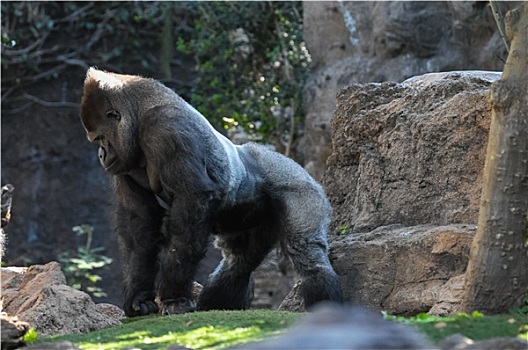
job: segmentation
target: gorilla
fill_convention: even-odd
[[[124,309],[127,316],[140,316],[158,312],[158,298],[161,315],[183,313],[196,310],[248,308],[252,297],[251,274],[273,248],[279,245],[301,277],[301,294],[307,308],[323,300],[340,302],[342,298],[340,282],[329,261],[326,236],[331,216],[331,207],[321,187],[294,161],[259,144],[235,145],[214,129],[202,115],[173,91],[156,80],[133,75],[114,74],[91,68],[87,71],[80,108],[80,117],[89,141],[99,143],[98,156],[103,169],[111,176],[115,202],[115,231],[118,238],[124,269]],[[215,244],[222,252],[223,259],[207,280],[196,303],[191,298],[194,274],[198,264],[204,256],[210,235],[215,235]]]

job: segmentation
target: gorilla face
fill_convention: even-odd
[[[99,135],[92,133],[92,135],[97,135],[96,137],[92,136],[92,142],[99,141],[98,157],[101,164],[106,171],[111,174],[115,174],[119,173],[119,159],[117,154],[112,144],[105,136],[105,134]],[[106,114],[108,118],[113,118],[120,119],[120,114],[116,111],[108,111]],[[115,126],[108,128],[109,130],[118,128]],[[88,137],[90,140],[90,132],[88,132]]]
[[[105,171],[112,175],[116,175],[125,173],[131,170],[137,163],[137,156],[138,152],[135,147],[134,137],[135,133],[129,130],[134,129],[130,114],[128,118],[124,118],[119,110],[119,106],[120,90],[113,88],[105,94],[100,83],[94,81],[90,84],[86,84],[83,99],[88,99],[93,102],[89,104],[82,104],[81,113],[81,121],[86,131],[88,140],[93,143],[99,142],[98,157],[100,162]]]

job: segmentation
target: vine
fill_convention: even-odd
[[[283,153],[289,153],[295,130],[295,123],[303,120],[303,111],[301,107],[301,91],[311,59],[302,39],[302,4],[298,2],[199,2],[195,4],[196,15],[193,25],[196,30],[188,40],[178,37],[178,49],[182,52],[191,53],[196,57],[199,80],[192,92],[191,103],[219,127],[227,131],[237,127],[249,133],[250,139],[274,143]]]
[[[304,113],[301,102],[301,93],[310,60],[302,38],[302,2],[253,2],[2,2],[2,100],[12,108],[6,112],[21,112],[34,103],[51,108],[76,108],[78,101],[48,101],[27,92],[26,88],[38,82],[63,78],[73,69],[85,71],[90,65],[117,72],[139,74],[160,79],[190,102],[218,128],[228,133],[237,130],[248,134],[249,139],[274,144],[281,152],[289,154]],[[181,58],[194,59],[196,79],[174,73],[185,67]],[[25,105],[10,106],[12,101],[25,101]]]

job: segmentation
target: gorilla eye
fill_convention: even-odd
[[[106,117],[109,118],[114,119],[119,121],[121,118],[121,117],[118,111],[114,110],[111,110],[106,113]]]

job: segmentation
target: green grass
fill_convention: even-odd
[[[163,316],[165,317],[152,316],[127,319],[123,325],[85,334],[51,337],[40,339],[36,342],[67,341],[73,342],[83,349],[91,350],[95,349],[108,350],[120,349],[125,347],[138,348],[143,350],[154,349],[165,349],[171,345],[177,344],[194,349],[220,349],[242,343],[259,340],[272,335],[278,334],[300,318],[304,314],[266,310],[251,310],[247,311],[219,311],[197,312],[181,315]]]
[[[423,313],[416,316],[407,318],[394,316],[385,316],[385,318],[413,326],[422,333],[424,333],[431,342],[436,343],[450,335],[459,333],[473,340],[484,340],[499,337],[512,337],[519,336],[524,339],[528,340],[527,336],[528,314],[516,313],[488,316],[475,312],[471,316],[463,313],[453,317],[434,317]]]
[[[171,345],[177,344],[194,349],[220,349],[247,342],[255,341],[284,332],[288,327],[301,318],[305,314],[267,310],[251,310],[247,311],[217,311],[199,312],[169,316],[152,316],[126,319],[123,325],[85,334],[38,339],[35,344],[54,341],[71,341],[83,349],[105,349],[139,348],[144,350],[153,349],[166,349]],[[386,319],[410,325],[426,335],[434,344],[452,334],[460,333],[474,340],[481,340],[506,336],[521,336],[527,340],[528,322],[528,314],[521,312],[503,315],[487,316],[477,313],[470,315],[461,314],[454,317],[434,317],[423,314],[408,318],[386,315]]]

